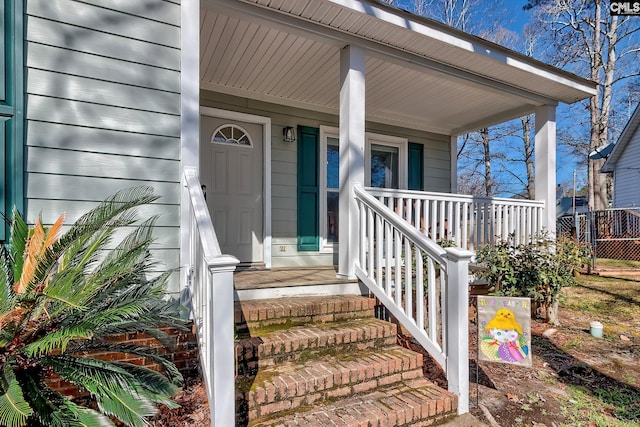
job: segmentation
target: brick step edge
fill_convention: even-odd
[[[310,325],[295,327],[289,329],[276,331],[256,337],[240,339],[235,345],[236,349],[236,361],[241,373],[250,374],[260,367],[271,366],[278,363],[295,360],[325,351],[330,351],[339,347],[341,352],[351,353],[367,349],[380,348],[396,344],[397,325],[391,323],[372,318],[331,324],[326,326]]]
[[[366,395],[358,396],[328,404],[325,402],[322,406],[304,409],[300,412],[276,418],[256,420],[247,424],[252,427],[333,427],[338,426],[361,427],[420,427],[438,424],[446,421],[456,416],[457,396],[442,389],[425,379],[411,381],[395,388],[381,389]]]
[[[236,398],[238,412],[247,414],[250,420],[303,406],[310,406],[316,402],[328,399],[345,398],[352,395],[369,392],[379,387],[384,387],[404,381],[421,378],[423,360],[421,354],[399,347],[395,347],[360,356],[356,353],[354,360],[342,361],[329,357],[321,361],[310,361],[304,364],[286,363],[274,369],[266,369],[258,374],[258,379],[262,374],[266,379],[255,385],[248,391],[237,391]],[[250,377],[244,380],[250,382]]]
[[[234,312],[234,321],[238,330],[265,327],[273,325],[291,323],[299,324],[317,322],[330,322],[350,319],[374,317],[375,300],[370,297],[341,295],[342,296],[300,297],[254,300],[235,303]]]

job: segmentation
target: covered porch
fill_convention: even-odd
[[[219,348],[232,347],[233,337],[213,325],[229,323],[233,317],[229,306],[234,294],[232,272],[238,262],[226,248],[227,230],[215,216],[225,206],[211,207],[211,197],[219,179],[208,184],[206,201],[199,180],[206,170],[226,163],[205,163],[202,147],[215,142],[215,133],[224,126],[231,128],[258,126],[261,186],[254,197],[261,213],[250,236],[261,246],[250,262],[270,269],[276,259],[293,267],[319,258],[324,265],[337,264],[337,276],[346,282],[356,279],[380,299],[447,371],[450,391],[459,396],[457,413],[468,412],[468,373],[466,321],[468,265],[473,249],[513,233],[523,242],[545,227],[551,231],[555,222],[556,108],[559,102],[572,103],[595,94],[595,84],[473,36],[371,0],[183,0],[182,93],[182,162],[185,172],[182,257],[186,269],[185,288],[190,289],[196,318],[201,319],[205,370],[220,408],[229,407],[228,376],[233,359],[224,357]],[[457,137],[465,133],[527,115],[535,113],[535,200],[483,199],[457,194]],[[375,144],[395,149],[397,175],[389,174],[380,185],[372,185],[371,151]],[[409,190],[410,142],[421,146],[418,186]],[[211,135],[201,133],[201,107],[225,120],[236,118],[240,125],[217,122],[210,125]],[[335,184],[331,185],[327,169],[329,147],[336,143]],[[332,213],[339,240],[329,233],[329,196],[334,197],[337,207]],[[310,167],[302,165],[301,149],[317,153]],[[289,127],[298,132],[296,144],[288,144],[283,137]],[[437,240],[452,240],[457,248],[442,249]],[[219,218],[235,217],[223,211]]]
[[[453,194],[457,192],[456,148],[458,135],[532,113],[536,116],[535,152],[536,202],[532,219],[514,221],[515,216],[493,212],[490,202],[482,201],[487,210],[469,219],[474,223],[458,227],[459,233],[450,232],[461,247],[473,249],[474,243],[462,244],[464,228],[478,241],[479,233],[494,236],[516,231],[520,224],[532,230],[548,227],[555,222],[555,155],[556,135],[555,110],[558,102],[574,102],[593,94],[593,84],[486,41],[434,22],[372,1],[273,1],[201,0],[197,8],[199,45],[197,87],[201,105],[259,114],[270,120],[265,134],[261,229],[254,232],[264,246],[262,259],[253,260],[256,264],[285,266],[314,253],[294,246],[291,239],[319,239],[317,254],[329,261],[327,254],[333,252],[339,275],[354,279],[353,260],[357,251],[354,186],[371,187],[370,168],[371,146],[383,137],[398,139],[398,181],[385,184],[386,190],[408,190],[406,144],[416,139],[415,134],[429,135],[424,143],[422,185],[411,189]],[[282,142],[282,129],[309,125],[325,133],[334,132],[339,144],[339,188],[334,188],[338,207],[330,212],[327,189],[330,179],[323,175],[323,139],[319,143],[318,172],[312,190],[317,216],[313,225],[301,227],[300,204],[310,205],[307,193],[287,198],[287,182],[299,178],[288,159],[301,149]],[[194,147],[186,153],[184,163],[193,162],[195,167],[208,168],[203,162],[201,149]],[[335,227],[339,242],[333,241],[327,228]],[[455,210],[459,199],[453,196],[451,208]],[[206,142],[201,134],[199,139],[201,148]],[[449,213],[447,206],[437,219]],[[497,204],[515,206],[517,201]],[[479,221],[491,221],[493,225],[482,225]],[[442,228],[446,221],[434,220]],[[471,205],[460,203],[461,210]],[[446,196],[433,195],[439,201]]]

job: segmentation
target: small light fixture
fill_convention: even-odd
[[[294,127],[290,126],[285,126],[283,129],[283,142],[288,143],[294,143],[296,140],[296,136]]]

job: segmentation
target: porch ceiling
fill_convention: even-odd
[[[593,84],[485,41],[436,23],[365,0],[201,0],[200,85],[206,89],[271,102],[337,114],[339,105],[339,67],[340,49],[349,44],[359,44],[367,50],[366,75],[366,112],[368,120],[447,134],[456,134],[508,120],[533,111],[536,106],[575,101],[590,96],[594,90]]]

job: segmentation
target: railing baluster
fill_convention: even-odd
[[[358,210],[360,218],[360,230],[359,234],[360,238],[359,253],[360,266],[365,270],[367,269],[366,256],[367,241],[366,234],[367,229],[366,214],[364,207],[361,201],[357,201]]]
[[[376,235],[377,239],[376,250],[376,282],[378,287],[382,288],[383,284],[382,279],[382,267],[383,253],[384,235],[384,231],[382,223],[382,219],[379,214],[376,214]]]
[[[367,229],[368,245],[368,274],[372,277],[374,274],[375,257],[374,250],[375,244],[374,221],[374,217],[373,210],[367,207],[367,223],[368,231]]]
[[[431,220],[429,230],[430,228],[430,233],[429,237],[436,242],[437,238],[437,213],[438,209],[437,207],[438,201],[433,199],[431,209]]]
[[[402,286],[402,271],[401,267],[402,249],[402,240],[400,231],[396,229],[394,233],[394,251],[395,267],[394,271],[396,299],[396,304],[400,304],[401,300],[403,284]]]
[[[445,217],[446,201],[440,201],[439,218],[439,239],[444,239],[446,238],[445,227],[446,218]]]
[[[387,296],[391,297],[392,293],[391,284],[391,268],[392,246],[392,227],[389,222],[385,221],[384,226],[384,235],[385,249],[384,258],[385,262],[384,275],[385,291]]]
[[[428,237],[429,237],[429,220],[430,216],[429,216],[431,200],[426,200],[424,201],[423,222],[423,234]]]
[[[414,288],[413,278],[412,265],[409,270],[411,281],[411,286],[406,286],[405,299],[405,312],[408,318],[413,319],[413,286]],[[412,264],[412,258],[409,258],[407,264]],[[418,252],[420,248],[415,248],[416,252]],[[416,281],[415,286],[420,286]]]
[[[430,257],[427,261],[427,290],[428,312],[429,319],[428,323],[429,327],[428,332],[430,339],[434,342],[438,342],[438,334],[437,336],[438,329],[437,325],[438,323],[437,318],[438,314],[437,305],[438,307],[436,293],[437,289],[436,276],[436,269],[433,261]]]
[[[423,252],[417,247],[415,252],[416,272],[416,279],[415,283],[416,295],[416,322],[419,329],[424,330],[425,326],[425,316],[424,309],[425,305],[424,290],[425,285],[423,275]],[[411,292],[412,287],[407,289],[407,293]],[[430,257],[427,262],[432,262]]]

